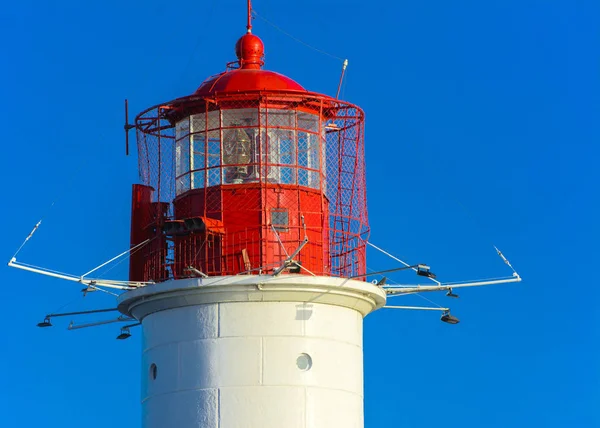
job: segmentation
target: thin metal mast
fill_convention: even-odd
[[[247,0],[247,33],[251,33],[252,32],[252,28],[251,19],[252,19],[251,15],[252,11],[251,0]]]

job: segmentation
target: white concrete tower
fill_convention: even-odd
[[[142,387],[143,427],[214,428],[278,427],[297,428],[363,427],[363,365],[362,336],[363,316],[385,304],[385,292],[376,286],[365,282],[320,276],[282,275],[238,276],[175,280],[138,289],[121,295],[119,308],[122,312],[141,320],[143,331]]]

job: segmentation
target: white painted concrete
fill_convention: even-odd
[[[385,304],[385,293],[379,287],[363,282],[336,278],[283,275],[276,278],[268,276],[242,276],[172,281],[128,292],[120,297],[120,310],[141,320],[143,329],[143,376],[142,399],[144,428],[174,427],[183,428],[329,428],[334,427],[363,428],[363,378],[362,323],[363,316]]]

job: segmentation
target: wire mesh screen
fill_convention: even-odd
[[[134,235],[155,241],[144,249],[136,262],[153,269],[138,267],[139,279],[159,281],[188,276],[199,271],[211,275],[270,272],[282,264],[307,237],[308,242],[293,259],[295,268],[288,272],[349,277],[365,275],[365,240],[369,231],[366,204],[363,136],[364,114],[358,107],[319,95],[273,94],[262,93],[204,99],[183,98],[143,111],[136,119],[140,180],[152,190],[146,208],[151,214],[141,216],[147,224],[132,224],[132,246],[135,229],[148,231]]]
[[[154,188],[154,202],[172,202],[175,196],[174,178],[175,168],[175,129],[172,124],[165,116],[164,106],[145,111],[136,118],[136,130],[138,153],[138,163],[141,183]]]
[[[330,110],[331,115],[326,123],[326,133],[325,156],[327,176],[326,185],[326,194],[330,199],[330,232],[331,274],[335,276],[346,276],[361,275],[365,273],[365,265],[366,251],[364,241],[369,237],[368,216],[366,202],[366,191],[364,149],[364,117],[361,110],[353,106],[342,105]]]

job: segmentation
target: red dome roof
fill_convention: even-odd
[[[281,74],[267,70],[255,69],[235,69],[212,77],[203,82],[193,95],[206,96],[225,92],[230,93],[235,92],[258,91],[262,90],[271,91],[295,91],[308,92],[302,86],[293,80]]]
[[[239,68],[225,72],[209,78],[203,82],[193,95],[198,96],[209,96],[219,93],[237,93],[253,91],[282,91],[287,92],[294,91],[307,92],[301,85],[286,76],[270,71],[262,70],[264,51],[264,45],[260,38],[248,32],[237,41],[235,50],[237,55]]]

